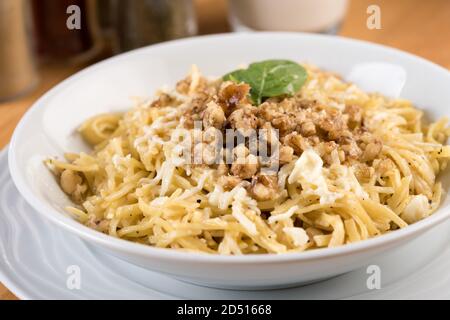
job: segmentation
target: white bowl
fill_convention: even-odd
[[[229,288],[250,289],[290,286],[326,278],[361,267],[381,253],[401,246],[449,217],[449,197],[445,197],[441,207],[435,214],[406,228],[372,239],[336,248],[321,249],[293,254],[273,255],[221,256],[189,253],[146,246],[111,237],[85,227],[68,215],[63,208],[70,203],[46,167],[41,163],[48,156],[62,156],[63,152],[87,150],[74,130],[88,117],[102,112],[128,109],[131,105],[130,96],[151,96],[154,91],[163,85],[174,85],[177,80],[184,77],[193,63],[197,64],[205,75],[221,75],[236,68],[239,64],[271,58],[283,58],[313,63],[321,67],[347,76],[355,65],[374,62],[388,63],[404,70],[406,81],[401,87],[401,97],[412,100],[417,106],[425,109],[432,119],[445,114],[450,103],[450,72],[421,58],[393,49],[364,42],[329,36],[292,33],[255,33],[207,36],[181,40],[148,47],[117,56],[90,67],[67,79],[39,99],[23,118],[15,130],[10,146],[9,165],[12,177],[20,193],[43,216],[66,230],[79,236],[95,248],[146,268],[168,274],[180,279],[204,285]],[[450,175],[445,173],[440,179],[448,187]],[[385,77],[381,82],[387,81],[390,77],[389,72]]]

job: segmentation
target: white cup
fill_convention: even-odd
[[[338,27],[346,12],[348,0],[229,0],[230,14],[230,21],[232,26],[235,31],[247,31],[251,30],[266,31],[293,31],[316,32],[333,32]]]

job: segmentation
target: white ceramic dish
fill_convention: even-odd
[[[193,62],[207,75],[221,75],[240,64],[271,58],[282,58],[310,62],[343,75],[348,75],[355,65],[376,62],[388,63],[402,69],[407,77],[401,89],[401,97],[411,100],[420,107],[426,109],[429,116],[433,118],[444,115],[446,106],[450,105],[450,91],[444,89],[450,86],[450,72],[418,57],[393,49],[358,41],[329,36],[292,33],[260,33],[220,35],[186,39],[145,48],[115,57],[95,65],[71,77],[47,93],[31,108],[18,125],[11,141],[9,157],[9,165],[12,178],[23,197],[41,214],[67,231],[77,235],[100,250],[148,269],[161,272],[183,280],[209,286],[244,289],[252,288],[257,289],[291,286],[327,278],[359,268],[368,261],[394,248],[402,246],[432,227],[445,221],[450,215],[450,199],[446,196],[440,209],[432,216],[406,228],[377,238],[337,248],[316,250],[297,254],[246,256],[217,256],[180,252],[141,245],[110,237],[92,230],[73,220],[63,209],[69,202],[52,176],[44,166],[41,161],[50,155],[62,156],[63,152],[85,150],[85,146],[73,130],[88,117],[101,112],[127,109],[131,105],[130,96],[151,96],[155,89],[165,84],[172,85],[184,76]],[[450,180],[449,173],[440,177],[447,189]],[[379,82],[388,81],[390,76],[388,72]]]
[[[450,267],[450,219],[403,246],[393,250],[374,260],[370,260],[361,268],[329,280],[294,288],[274,290],[245,291],[225,290],[189,284],[134,265],[101,252],[64,229],[59,228],[37,213],[25,201],[17,191],[7,171],[7,152],[0,152],[0,257],[0,281],[21,299],[220,299],[272,300],[277,299],[450,299],[450,278],[447,271]],[[368,275],[367,270],[369,265],[376,265],[381,269],[380,289],[368,289],[367,284]],[[79,267],[80,287],[67,287],[67,280],[74,276],[73,267]],[[405,260],[409,261],[407,265],[400,263]]]

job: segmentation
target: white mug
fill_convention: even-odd
[[[338,26],[342,20],[346,12],[348,0],[229,0],[230,16],[230,21],[235,31],[253,30],[264,31],[293,31],[316,32],[330,32]]]

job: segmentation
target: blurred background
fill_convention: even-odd
[[[56,84],[86,66],[122,52],[164,41],[199,35],[229,32],[277,31],[299,31],[335,34],[389,45],[421,56],[450,69],[450,0],[238,0],[18,0],[0,0],[0,147],[7,145],[13,130],[24,112],[44,93]],[[0,299],[16,298],[0,283]]]

